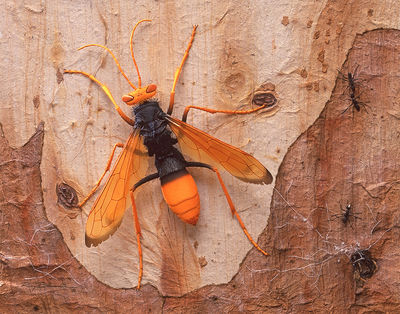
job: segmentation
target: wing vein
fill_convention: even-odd
[[[268,184],[272,182],[272,176],[269,172],[256,158],[234,146],[228,144],[215,138],[208,134],[180,120],[167,116],[167,120],[171,129],[177,137],[180,146],[183,153],[191,157],[196,160],[216,166],[221,166],[234,176],[246,182],[262,184],[263,183]]]

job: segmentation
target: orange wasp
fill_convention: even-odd
[[[65,73],[76,73],[84,75],[99,85],[107,95],[122,118],[134,128],[125,144],[117,143],[114,147],[104,172],[90,193],[78,206],[82,207],[98,188],[105,174],[109,170],[117,147],[123,148],[101,193],[96,200],[88,216],[85,240],[86,246],[96,246],[114,233],[121,223],[126,208],[132,206],[138,249],[139,261],[138,290],[140,287],[143,271],[142,251],[140,242],[141,232],[134,196],[134,191],[143,184],[156,178],[160,178],[162,194],[170,209],[184,222],[195,225],[198,219],[200,210],[200,201],[196,185],[193,178],[186,169],[190,167],[201,167],[210,169],[216,173],[232,213],[237,219],[249,241],[263,254],[267,255],[250,236],[237,212],[216,166],[220,166],[242,181],[260,184],[270,184],[273,179],[268,170],[257,160],[246,152],[219,140],[185,122],[190,108],[216,113],[246,114],[260,110],[266,105],[251,110],[241,111],[216,110],[193,106],[186,107],[182,120],[171,117],[174,103],[175,88],[180,74],[193,42],[197,26],[194,26],[189,43],[180,64],[175,73],[167,114],[160,108],[158,101],[154,99],[157,87],[153,84],[142,87],[140,74],[133,52],[133,37],[136,27],[141,23],[148,20],[140,20],[133,28],[130,38],[130,50],[138,76],[138,87],[134,86],[125,74],[115,56],[107,47],[96,44],[89,44],[78,49],[82,49],[91,46],[101,47],[110,53],[120,71],[134,90],[121,98],[129,106],[133,106],[134,120],[127,116],[116,103],[108,88],[92,75],[82,71],[66,70]],[[157,172],[143,177],[146,173],[148,164],[145,158],[154,155]],[[183,153],[193,158],[197,162],[188,162],[174,145],[178,143]],[[131,204],[127,200],[130,196]]]

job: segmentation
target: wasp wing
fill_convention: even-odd
[[[85,242],[88,247],[92,245],[96,246],[105,240],[116,231],[121,223],[125,211],[131,204],[127,200],[130,189],[134,183],[144,176],[148,168],[147,151],[143,143],[143,139],[140,135],[138,129],[135,129],[130,135],[123,148],[109,176],[101,193],[96,200],[91,211],[90,211],[86,225],[86,231]]]
[[[273,179],[270,173],[259,161],[249,154],[243,151],[238,148],[221,141],[202,131],[180,120],[167,116],[166,118],[172,131],[176,136],[181,149],[183,153],[198,161],[211,164],[218,167],[219,165],[236,177],[246,182],[261,184],[261,183],[270,184]]]

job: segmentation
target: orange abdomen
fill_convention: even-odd
[[[182,220],[187,223],[194,225],[197,223],[200,211],[200,201],[196,184],[192,176],[185,170],[168,175],[161,180],[161,187],[164,198],[170,209]]]

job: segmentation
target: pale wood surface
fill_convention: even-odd
[[[166,109],[174,72],[180,61],[193,25],[199,24],[198,32],[190,55],[177,88],[175,116],[180,117],[185,106],[191,104],[226,109],[237,109],[248,103],[249,96],[261,83],[270,82],[276,86],[279,110],[274,115],[263,113],[243,117],[213,116],[202,113],[191,113],[188,122],[205,131],[254,155],[275,175],[282,159],[291,144],[317,117],[331,95],[338,69],[343,63],[357,33],[377,28],[399,28],[399,2],[387,0],[384,5],[371,1],[295,1],[210,2],[198,1],[145,1],[112,3],[108,2],[33,1],[29,3],[4,1],[0,19],[1,93],[0,121],[11,145],[18,146],[26,142],[41,120],[45,122],[44,156],[41,165],[44,200],[48,217],[61,231],[71,251],[82,264],[101,281],[113,287],[134,287],[137,281],[137,252],[131,213],[127,212],[123,223],[115,235],[96,249],[87,249],[84,244],[84,227],[90,204],[73,220],[56,204],[55,183],[65,182],[76,188],[82,198],[88,192],[101,174],[114,144],[126,140],[131,128],[122,121],[100,89],[83,77],[61,74],[64,69],[80,69],[95,74],[98,79],[107,84],[117,101],[129,88],[110,57],[99,49],[93,48],[78,52],[76,48],[89,43],[105,44],[114,52],[134,82],[135,76],[129,53],[129,34],[134,23],[143,18],[151,18],[153,23],[139,27],[135,36],[135,52],[144,83],[158,84],[159,99]],[[214,175],[204,170],[193,170],[202,200],[202,211],[197,227],[185,226],[169,212],[162,198],[158,182],[149,183],[136,195],[143,230],[144,260],[144,283],[149,282],[161,289],[164,294],[179,295],[207,284],[228,282],[236,272],[243,258],[251,247],[237,223],[231,216],[223,194]],[[254,239],[266,227],[273,184],[269,186],[256,186],[242,183],[225,173],[223,177],[241,216]],[[167,275],[171,270],[186,279],[177,286]],[[201,267],[198,260],[205,257],[208,265]]]

